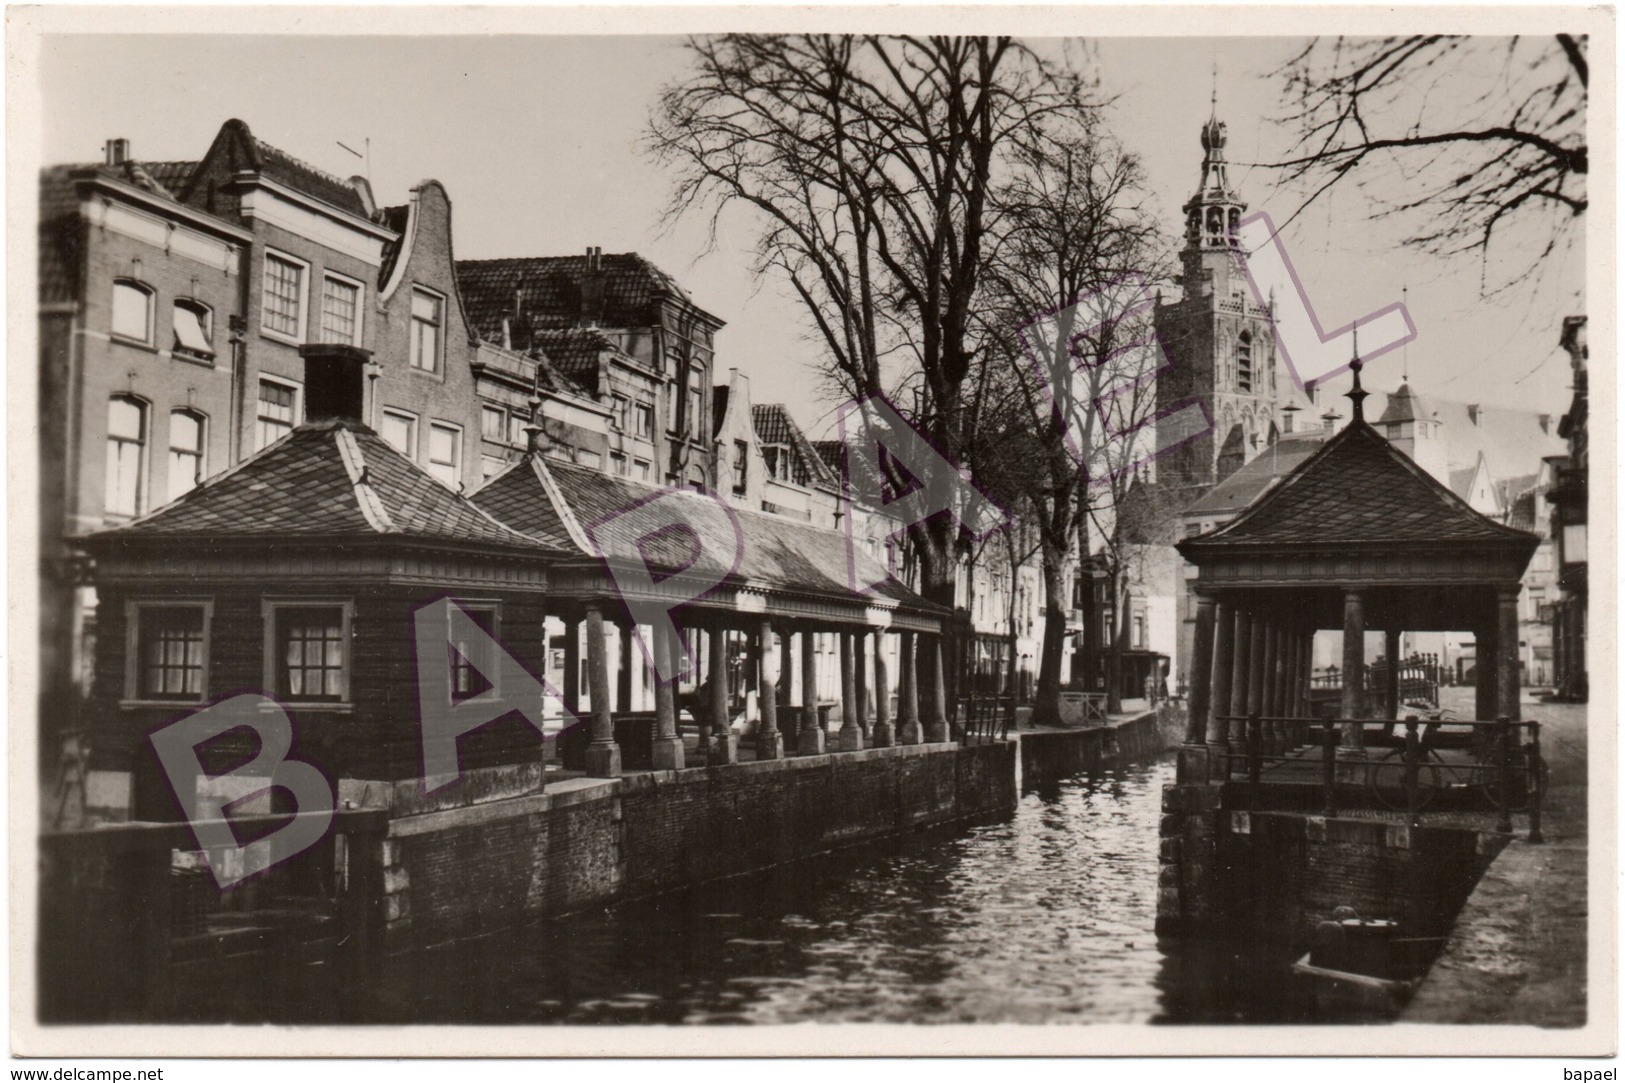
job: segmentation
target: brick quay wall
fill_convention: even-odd
[[[1017,802],[1016,741],[974,745],[930,744],[633,775],[611,780],[576,780],[552,786],[543,794],[395,818],[381,847],[385,946],[392,954],[495,931],[530,920],[598,907],[804,858],[837,847],[912,831],[917,827],[1010,812]]]

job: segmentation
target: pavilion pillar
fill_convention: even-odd
[[[855,696],[858,727],[862,736],[868,737],[871,731],[868,698],[869,693],[867,631],[855,631],[850,633],[852,644],[854,662]]]
[[[1216,602],[1214,609],[1214,642],[1209,673],[1210,686],[1209,709],[1205,720],[1205,742],[1209,746],[1210,764],[1225,751],[1226,730],[1223,718],[1231,711],[1232,667],[1234,663],[1235,639],[1235,612],[1237,607],[1233,601],[1223,600]],[[1199,680],[1201,673],[1200,662],[1193,660],[1192,677]],[[1198,631],[1201,623],[1201,595],[1198,599]],[[1195,716],[1195,698],[1193,685],[1192,704],[1193,721]]]
[[[632,643],[636,625],[617,622],[618,665],[616,677],[615,709],[625,713],[633,710],[632,687],[633,672],[632,661]]]
[[[857,634],[842,631],[839,635],[840,649],[841,704],[842,724],[836,739],[836,751],[858,751],[864,748],[864,735],[860,726],[857,696],[856,666]]]
[[[1198,593],[1193,657],[1191,661],[1192,682],[1185,743],[1194,745],[1203,743],[1206,734],[1212,702],[1214,632],[1216,600],[1211,594]]]
[[[801,718],[796,751],[805,755],[815,755],[825,753],[825,732],[819,723],[817,700],[816,632],[809,624],[800,631],[801,647],[801,679],[802,689]]]
[[[1483,618],[1476,632],[1476,645],[1475,712],[1478,720],[1495,720],[1499,705],[1497,674],[1498,668],[1498,619],[1492,615]]]
[[[899,665],[900,669],[899,688],[898,740],[901,745],[921,744],[923,736],[918,713],[918,675],[915,663],[915,634],[903,631],[900,636]]]
[[[1518,613],[1517,607],[1521,588],[1520,583],[1501,584],[1497,590],[1498,613],[1497,648],[1497,717],[1504,717],[1512,721],[1520,721],[1520,667]]]
[[[1279,755],[1284,753],[1286,746],[1284,725],[1281,719],[1285,712],[1282,705],[1282,679],[1286,641],[1286,629],[1280,618],[1272,618],[1267,625],[1266,652],[1266,665],[1263,716],[1270,720],[1263,728],[1264,753],[1271,755]]]
[[[890,747],[897,743],[890,715],[889,690],[889,676],[884,647],[884,633],[877,632],[875,636],[875,648],[873,654],[875,701],[875,711],[872,738],[875,747]]]
[[[761,760],[781,759],[785,755],[783,734],[778,729],[776,716],[777,686],[774,660],[774,633],[771,620],[764,618],[760,623],[757,633],[759,718],[756,742],[756,759]]]
[[[1314,661],[1314,644],[1316,633],[1315,628],[1309,628],[1303,633],[1302,648],[1299,673],[1298,708],[1299,717],[1308,718],[1312,715],[1311,695]],[[1306,741],[1312,739],[1307,732],[1304,736]]]
[[[950,740],[950,730],[946,710],[946,696],[943,634],[930,636],[926,647],[929,671],[928,698],[923,724],[926,742],[945,742]]]
[[[729,723],[728,710],[729,702],[728,689],[727,630],[719,623],[712,625],[708,631],[709,699],[712,736],[708,752],[708,762],[715,765],[737,763],[738,740]]]
[[[1260,611],[1252,615],[1249,637],[1249,657],[1247,715],[1260,715],[1264,712],[1266,684],[1265,664],[1269,640],[1268,623]],[[1247,723],[1244,718],[1240,723],[1234,744],[1245,754],[1247,747]]]
[[[1344,748],[1362,748],[1364,735],[1360,720],[1366,717],[1364,645],[1365,619],[1363,594],[1359,590],[1349,589],[1345,591],[1343,642],[1343,665],[1342,714],[1345,719],[1354,720],[1344,723],[1341,743]]]
[[[610,688],[605,630],[602,609],[598,604],[589,604],[585,610],[588,642],[589,691],[591,700],[591,739],[584,759],[588,776],[604,778],[617,777],[621,772],[621,754],[614,737],[613,719],[610,707]]]
[[[1390,626],[1385,631],[1385,652],[1388,663],[1388,679],[1385,691],[1385,719],[1396,721],[1400,718],[1401,696],[1401,678],[1399,654],[1401,637],[1400,628]]]
[[[1248,692],[1252,623],[1251,618],[1244,605],[1238,604],[1236,608],[1231,689],[1230,713],[1232,720],[1228,727],[1228,752],[1239,755],[1244,753],[1245,718],[1248,712]]]
[[[564,618],[564,657],[562,679],[562,693],[566,709],[573,713],[579,713],[581,696],[580,679],[580,621],[578,617],[571,615]]]
[[[652,767],[656,770],[681,770],[684,766],[684,746],[677,729],[676,704],[677,675],[681,652],[679,639],[663,621],[652,627],[654,651],[657,664],[650,669],[655,684],[656,728],[652,746]],[[660,672],[662,666],[662,662],[670,674],[670,679],[663,679]]]
[[[1300,639],[1295,623],[1288,622],[1282,627],[1281,667],[1278,699],[1280,716],[1285,720],[1281,723],[1282,752],[1287,752],[1296,746],[1296,735],[1295,686],[1296,661],[1299,649]]]

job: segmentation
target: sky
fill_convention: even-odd
[[[778,279],[762,280],[750,270],[754,221],[743,213],[726,217],[713,246],[703,220],[665,221],[670,182],[639,144],[658,91],[687,71],[682,41],[673,37],[456,37],[192,36],[150,35],[47,35],[42,49],[43,162],[96,160],[106,138],[127,137],[138,160],[197,159],[227,118],[244,119],[258,137],[334,174],[368,174],[380,204],[400,204],[419,179],[438,178],[452,197],[457,258],[638,251],[681,279],[699,305],[728,322],[718,337],[717,381],[735,367],[749,375],[755,402],[783,401],[815,436],[829,431],[832,400],[815,375],[819,355],[801,308]],[[1367,367],[1368,386],[1391,389],[1405,368],[1417,390],[1434,396],[1562,414],[1570,399],[1567,360],[1556,345],[1563,315],[1584,311],[1580,256],[1552,269],[1537,288],[1486,301],[1480,295],[1481,264],[1473,256],[1442,263],[1400,248],[1397,224],[1370,221],[1364,197],[1350,188],[1310,210],[1283,233],[1283,240],[1324,327],[1337,327],[1405,297],[1418,329],[1415,342]],[[1152,202],[1177,237],[1181,206],[1201,177],[1198,135],[1216,91],[1233,163],[1278,159],[1292,148],[1292,132],[1274,119],[1282,112],[1280,78],[1270,75],[1299,43],[1285,38],[1107,38],[1093,43],[1111,131],[1144,162]],[[1282,222],[1299,206],[1266,169],[1237,165],[1230,178],[1252,207]]]

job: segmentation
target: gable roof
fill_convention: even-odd
[[[1234,515],[1248,507],[1264,492],[1294,470],[1323,446],[1327,438],[1325,431],[1314,430],[1309,432],[1286,434],[1279,439],[1272,450],[1265,450],[1232,473],[1187,508],[1184,513],[1188,516],[1209,515]]]
[[[176,192],[177,196],[190,200],[192,184],[210,171],[201,167],[214,164],[217,158],[224,156],[229,171],[250,170],[289,188],[361,218],[369,218],[366,202],[353,184],[333,174],[328,173],[256,137],[245,122],[234,118],[225,123],[203,158],[189,174],[185,192]]]
[[[503,318],[514,318],[529,331],[573,327],[580,323],[582,284],[589,274],[587,255],[457,260],[455,267],[469,323],[477,335],[492,341],[501,341]],[[652,304],[659,296],[672,296],[688,302],[689,294],[669,275],[636,253],[602,254],[599,265],[604,282],[604,304],[598,322],[607,327],[647,327],[658,322]]]
[[[1511,529],[1479,514],[1365,423],[1356,421],[1334,436],[1238,518],[1212,532],[1180,543],[1180,550],[1197,551],[1239,545],[1349,545],[1445,542],[1519,543],[1535,541],[1528,533]]]
[[[683,520],[702,541],[697,558],[690,539],[676,531],[641,540],[644,558],[657,568],[679,571],[691,567],[707,572],[725,572],[733,579],[786,592],[837,597],[858,602],[849,584],[847,535],[750,509],[725,508],[720,496],[673,489],[542,457],[527,456],[490,480],[470,498],[497,519],[546,545],[598,558],[588,532],[594,529],[606,531],[610,549],[629,548],[641,539],[616,532],[633,529],[616,521],[624,511],[667,492],[684,495]],[[925,611],[936,609],[887,573],[887,569],[857,547],[851,552],[857,579],[879,583],[875,593]],[[733,557],[738,549],[738,562],[724,567],[722,561]]]
[[[796,483],[822,488],[839,488],[840,480],[797,425],[784,404],[752,404],[752,423],[759,444],[788,446],[795,461],[794,476]]]
[[[461,495],[454,493],[360,422],[327,418],[301,426],[237,466],[207,480],[177,500],[125,524],[97,532],[91,539],[356,539],[388,536],[539,551],[534,541],[498,522]]]

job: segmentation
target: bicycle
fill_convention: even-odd
[[[1512,785],[1503,795],[1499,747],[1500,736],[1492,732],[1484,740],[1475,740],[1471,762],[1455,762],[1445,759],[1433,743],[1441,723],[1452,720],[1430,717],[1422,730],[1419,759],[1416,765],[1417,811],[1427,808],[1444,791],[1473,791],[1493,809],[1519,812],[1527,810],[1532,800],[1545,792],[1548,769],[1543,756],[1530,764],[1531,747],[1517,742],[1516,734],[1510,735],[1514,743],[1508,767]],[[1369,767],[1367,785],[1379,805],[1393,811],[1408,811],[1410,806],[1406,783],[1405,746],[1401,745],[1389,751]]]

